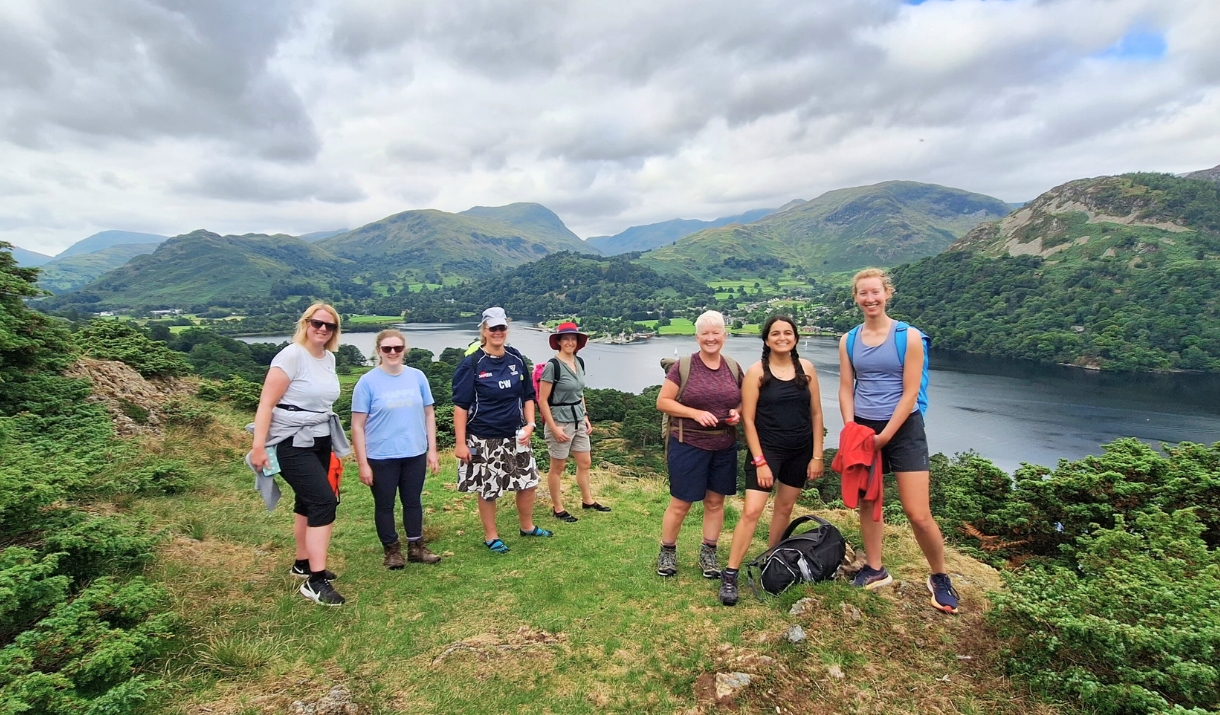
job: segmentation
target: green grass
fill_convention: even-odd
[[[345,318],[345,323],[352,324],[377,324],[395,322],[401,322],[403,319],[401,315],[356,315]]]
[[[925,607],[920,554],[903,526],[887,530],[887,566],[909,586],[878,596],[833,583],[791,590],[780,598],[758,602],[746,592],[733,610],[716,603],[716,585],[695,571],[701,509],[693,508],[679,541],[680,575],[668,580],[654,574],[660,520],[669,499],[664,480],[616,478],[610,471],[594,470],[595,494],[615,510],[608,514],[579,514],[579,524],[563,524],[546,516],[549,503],[541,488],[533,519],[557,534],[551,539],[519,537],[513,499],[501,501],[498,524],[511,553],[497,556],[484,548],[473,496],[456,493],[453,457],[424,484],[425,537],[443,563],[387,572],[373,526],[371,496],[348,467],[328,565],[341,575],[335,585],[350,601],[340,610],[315,607],[296,594],[299,582],[286,574],[293,558],[291,491],[273,514],[265,511],[240,460],[247,438],[234,432],[208,434],[200,445],[170,434],[160,447],[169,457],[180,451],[211,465],[203,492],[142,500],[133,507],[173,535],[149,575],[172,592],[186,631],[177,656],[163,666],[170,686],[164,712],[284,712],[293,699],[315,699],[341,683],[372,713],[670,713],[708,704],[707,684],[716,672],[748,669],[760,678],[737,699],[742,712],[774,712],[776,704],[795,711],[847,712],[862,698],[892,712],[928,711],[931,702],[969,712],[1053,712],[1025,698],[999,674],[982,616],[983,589],[999,586],[993,571],[951,553],[950,570],[970,574],[960,587],[970,611],[954,620]],[[788,616],[790,604],[808,594],[820,604],[812,615]],[[778,638],[794,622],[802,623],[810,640],[794,646]],[[740,502],[731,500],[723,543],[726,551]],[[829,514],[857,544],[851,514]],[[568,509],[579,497],[569,476],[564,487]],[[764,654],[776,663],[759,669],[747,662]],[[754,540],[751,554],[764,548],[765,524]],[[846,681],[826,675],[828,663],[844,671]],[[243,424],[249,415],[233,412],[225,421]],[[864,615],[861,624],[846,617],[851,607]]]
[[[637,321],[657,332],[660,335],[695,335],[695,330],[693,321],[683,318],[672,318],[669,325],[660,328],[656,328],[657,320]]]

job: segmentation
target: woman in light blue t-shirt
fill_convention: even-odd
[[[391,570],[403,569],[406,562],[437,563],[441,558],[428,550],[423,541],[423,511],[421,497],[427,467],[434,473],[439,471],[433,398],[425,375],[419,370],[402,364],[407,344],[403,334],[395,330],[384,330],[376,336],[375,347],[378,366],[361,377],[355,386],[352,398],[352,443],[358,461],[360,481],[371,488],[375,503],[375,527],[384,550],[384,566]],[[409,540],[405,562],[395,524],[394,511],[396,498],[402,499],[403,524]]]

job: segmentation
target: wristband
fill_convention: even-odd
[[[752,463],[757,467],[759,466],[763,466],[767,464],[765,457],[761,454],[752,459]]]

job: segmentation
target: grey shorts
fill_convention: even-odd
[[[591,452],[591,444],[586,422],[582,421],[574,423],[558,423],[560,428],[572,439],[566,442],[560,442],[554,438],[554,434],[549,426],[544,426],[544,437],[547,444],[550,457],[554,459],[567,459],[572,452]]]

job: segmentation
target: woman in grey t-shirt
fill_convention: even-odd
[[[583,395],[585,373],[583,361],[576,354],[587,342],[588,336],[580,331],[576,323],[566,322],[560,324],[550,338],[550,346],[557,351],[556,356],[547,362],[539,379],[538,404],[545,424],[544,433],[550,458],[548,486],[551,495],[554,517],[570,524],[579,520],[564,509],[561,496],[562,476],[569,456],[575,461],[577,468],[576,477],[582,496],[582,509],[609,512],[610,508],[602,505],[593,499],[590,486],[591,445],[589,436],[592,430]]]

